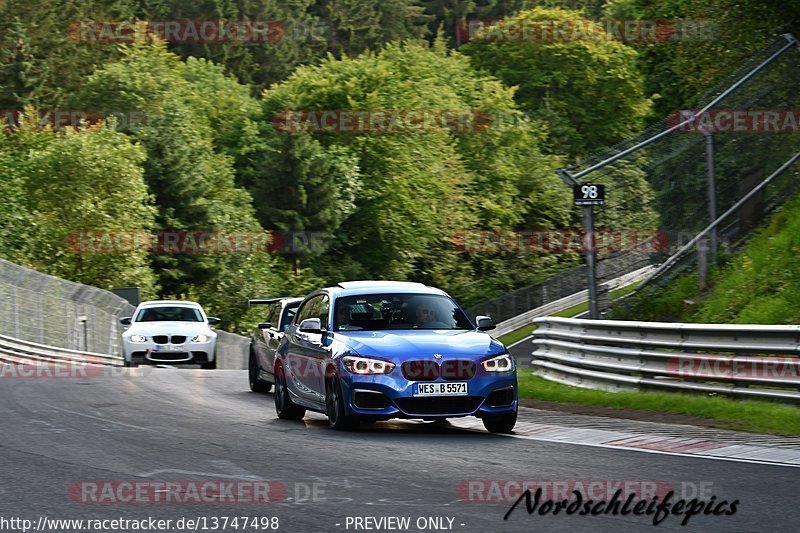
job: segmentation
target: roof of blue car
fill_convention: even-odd
[[[386,292],[401,293],[416,293],[439,294],[447,294],[441,290],[421,283],[397,281],[367,280],[361,281],[351,281],[338,283],[336,287],[331,287],[336,294],[340,296],[363,294],[373,294]]]

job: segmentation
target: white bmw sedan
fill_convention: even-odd
[[[219,323],[221,319],[214,317],[207,317],[201,306],[195,302],[171,300],[145,301],[137,307],[132,317],[120,318],[120,323],[129,327],[122,335],[123,351],[125,366],[137,366],[141,363],[162,364],[199,364],[206,369],[215,369],[217,362],[215,353],[217,334],[209,325]]]

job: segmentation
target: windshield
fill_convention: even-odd
[[[179,306],[166,306],[164,307],[148,307],[140,310],[135,321],[140,322],[174,321],[195,322],[203,322],[203,318],[198,308]]]
[[[470,330],[472,326],[466,316],[450,298],[442,295],[420,294],[404,294],[382,294],[349,296],[337,298],[335,304],[334,331],[379,330],[441,329],[454,330]]]

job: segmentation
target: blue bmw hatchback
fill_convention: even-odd
[[[308,410],[325,413],[334,429],[354,429],[360,422],[401,418],[435,420],[473,415],[481,418],[488,431],[504,433],[511,432],[517,420],[517,381],[514,361],[503,345],[484,332],[495,327],[489,317],[477,317],[475,325],[452,298],[441,290],[416,283],[400,282],[360,281],[346,282],[310,293],[301,304],[278,349],[275,361],[275,405],[279,418],[300,420]]]

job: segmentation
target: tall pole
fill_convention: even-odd
[[[583,206],[583,219],[585,235],[586,265],[587,263],[587,283],[589,307],[590,319],[599,319],[599,311],[596,272],[596,241],[594,233],[594,219],[592,206]]]
[[[584,244],[586,253],[587,275],[587,288],[589,303],[589,313],[591,319],[599,319],[599,311],[596,272],[596,241],[594,231],[594,222],[593,207],[586,204],[583,208]],[[580,183],[565,169],[560,169],[556,171],[559,176],[570,188]]]

